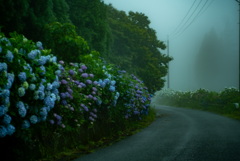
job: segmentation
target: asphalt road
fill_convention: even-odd
[[[161,116],[148,127],[140,132],[121,141],[113,145],[77,159],[74,161],[240,161],[240,121],[234,120],[210,113],[206,112],[188,109],[163,106],[158,106],[157,104],[156,109]]]

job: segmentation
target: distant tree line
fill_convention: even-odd
[[[15,31],[34,41],[41,41],[46,45],[45,48],[50,48],[54,54],[66,61],[81,61],[79,57],[76,53],[83,47],[85,42],[90,46],[79,53],[87,54],[92,50],[100,51],[101,57],[108,62],[112,63],[129,72],[136,75],[141,78],[149,89],[150,93],[161,89],[164,85],[164,76],[167,74],[168,62],[173,59],[161,53],[159,49],[165,49],[166,47],[163,42],[158,41],[155,30],[149,27],[150,21],[147,16],[142,13],[134,12],[125,13],[116,9],[111,5],[107,5],[101,0],[44,0],[23,0],[19,1],[11,0],[0,0],[0,13],[1,17],[0,24],[0,31],[7,35]]]

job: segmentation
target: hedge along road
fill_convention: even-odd
[[[157,112],[162,117],[158,117],[151,125],[140,132],[106,148],[101,149],[91,154],[86,155],[74,161],[240,161],[240,122],[214,114],[206,112],[188,109],[155,105]]]

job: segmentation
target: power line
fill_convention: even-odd
[[[174,36],[178,35],[189,21],[197,10],[198,10],[199,7],[202,2],[201,0],[200,0],[198,4],[195,8],[194,10],[185,22],[182,26],[178,31],[178,32],[174,34]],[[173,36],[172,35],[172,37],[173,37]]]
[[[181,26],[185,19],[188,15],[193,7],[197,0],[195,0],[192,4],[188,11],[184,17],[179,24],[172,33],[173,34],[169,34],[172,35],[176,33],[176,30],[177,32],[180,26]]]
[[[203,10],[204,8],[207,4],[208,0],[206,0],[203,6],[202,7],[192,20],[182,31],[178,36],[179,36],[187,30],[192,24],[199,16]]]

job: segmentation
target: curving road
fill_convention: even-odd
[[[156,105],[157,112],[162,116],[157,119],[148,127],[142,131],[119,142],[113,145],[77,159],[74,161],[240,161],[240,121],[234,120],[210,113],[206,112],[188,109],[163,106]]]

